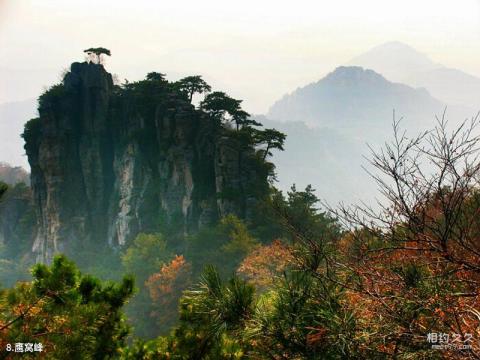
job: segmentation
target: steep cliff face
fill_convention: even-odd
[[[257,171],[258,159],[253,148],[246,148],[236,139],[219,130],[208,114],[196,109],[165,81],[144,81],[119,87],[113,85],[111,76],[101,65],[89,63],[73,63],[62,84],[53,87],[39,98],[39,118],[31,120],[26,126],[24,134],[26,151],[31,168],[31,182],[38,223],[38,231],[33,248],[38,260],[49,262],[55,252],[71,253],[85,245],[122,247],[140,231],[158,231],[161,223],[178,223],[179,230],[188,233],[229,213],[233,213],[243,218],[249,217],[256,202],[259,181],[264,186],[267,181],[265,173]]]
[[[0,201],[0,244],[4,246],[9,256],[14,256],[25,253],[30,245],[35,231],[35,218],[32,203],[32,196],[30,188],[23,183],[18,183],[10,187]]]

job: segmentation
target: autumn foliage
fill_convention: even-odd
[[[476,121],[448,135],[443,121],[433,132],[409,140],[395,129],[396,138],[384,151],[373,155],[372,165],[387,178],[375,177],[384,197],[376,208],[365,205],[320,209],[320,202],[311,187],[299,192],[294,186],[286,195],[273,189],[268,200],[277,239],[273,241],[258,240],[247,223],[231,215],[222,219],[216,227],[204,230],[189,240],[185,256],[168,254],[166,241],[159,235],[140,235],[123,257],[124,264],[142,276],[143,293],[148,301],[138,303],[155,322],[155,329],[170,328],[169,333],[148,341],[139,340],[125,347],[127,330],[120,309],[132,292],[132,283],[125,279],[122,284],[103,284],[97,280],[80,274],[65,258],[58,258],[52,267],[36,266],[34,283],[20,284],[0,295],[0,342],[38,338],[49,348],[69,359],[69,346],[78,348],[84,339],[90,339],[86,348],[92,358],[116,357],[127,359],[454,359],[480,359],[480,162],[476,159],[480,148],[480,137],[472,136]],[[421,164],[428,161],[439,171],[421,170]],[[207,265],[200,275],[199,266],[209,262],[216,265]],[[99,338],[110,347],[100,349]]]
[[[243,276],[258,287],[263,288],[273,285],[276,279],[278,279],[286,269],[293,259],[292,249],[279,240],[275,240],[270,244],[261,246],[252,251],[241,263],[237,271],[239,275]]]
[[[164,264],[159,272],[150,276],[145,283],[146,288],[148,289],[151,300],[154,305],[154,309],[151,314],[160,324],[173,324],[178,317],[177,312],[178,302],[183,292],[191,283],[191,266],[182,255],[178,255],[167,264]]]

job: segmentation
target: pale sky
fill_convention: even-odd
[[[251,113],[264,113],[275,100],[298,87],[317,80],[337,66],[381,43],[392,41],[405,42],[440,63],[480,76],[480,0],[414,0],[392,1],[383,0],[287,1],[256,0],[228,1],[223,0],[169,1],[138,0],[132,1],[108,0],[0,0],[0,83],[0,103],[37,97],[42,87],[58,80],[59,75],[71,62],[83,59],[83,49],[93,46],[107,47],[113,52],[106,65],[108,70],[130,80],[138,79],[150,71],[165,72],[172,81],[188,74],[201,74],[218,90],[224,90],[234,97],[244,100],[244,108]],[[31,84],[25,84],[25,74],[31,74]]]

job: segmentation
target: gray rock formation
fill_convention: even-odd
[[[25,184],[21,183],[10,187],[0,202],[0,244],[12,247],[16,247],[19,253],[25,250],[25,245],[31,242],[35,224],[34,220],[32,203],[31,190]]]
[[[39,99],[39,118],[31,120],[26,126],[24,136],[26,143],[25,148],[31,168],[31,181],[38,222],[38,231],[33,247],[39,261],[49,262],[56,251],[70,254],[85,245],[120,247],[126,244],[139,232],[158,231],[159,219],[179,224],[179,230],[188,233],[229,213],[234,213],[243,218],[248,217],[255,202],[254,190],[256,181],[266,182],[266,176],[256,175],[253,164],[256,160],[254,148],[244,149],[237,141],[216,131],[210,118],[168,87],[155,90],[146,83],[144,93],[141,86],[134,88],[113,86],[111,75],[100,65],[89,63],[73,63],[62,84],[53,87]]]

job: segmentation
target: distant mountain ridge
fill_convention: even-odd
[[[424,89],[415,89],[407,85],[390,82],[380,74],[372,70],[354,66],[347,67],[341,66],[320,80],[300,88],[285,96],[274,104],[267,113],[267,117],[271,120],[304,122],[313,127],[327,127],[347,131],[367,130],[367,132],[389,130],[394,109],[399,116],[404,116],[406,124],[419,129],[433,120],[435,114],[441,113],[445,107],[444,103],[434,98]]]
[[[30,184],[29,174],[26,170],[21,167],[15,166],[11,166],[6,163],[0,162],[0,181],[4,182],[10,185],[14,185],[18,183],[24,183],[28,185]]]
[[[386,77],[389,81],[400,82],[415,87],[424,87],[429,91],[432,96],[450,105],[460,105],[467,106],[476,110],[480,110],[480,78],[467,73],[458,69],[449,68],[433,61],[427,56],[416,50],[410,46],[399,42],[389,42],[384,44],[377,46],[349,61],[346,65],[351,66],[359,66],[371,69],[380,73]]]
[[[394,110],[397,119],[403,117],[401,128],[406,130],[408,136],[433,127],[436,115],[442,115],[445,109],[447,118],[452,125],[476,114],[468,107],[452,106],[432,96],[427,89],[414,87],[391,81],[376,71],[356,66],[341,66],[323,78],[298,89],[284,96],[272,105],[265,118],[257,117],[265,126],[273,127],[287,134],[284,152],[276,154],[275,161],[278,174],[279,185],[284,191],[294,182],[300,189],[311,183],[316,190],[319,197],[332,203],[341,202],[349,203],[364,200],[372,204],[377,193],[375,183],[361,166],[369,167],[365,157],[370,158],[370,150],[367,144],[377,149],[392,138],[392,119]],[[423,71],[435,71],[439,65],[422,57],[420,53],[408,50],[409,55],[402,59]],[[393,46],[403,51],[403,47],[397,44]]]
[[[366,68],[371,69],[380,73],[390,81],[402,82],[413,74],[414,74],[445,67],[441,64],[435,62],[425,55],[408,45],[397,41],[393,41],[379,45],[357,56],[348,62],[345,66],[360,66]]]

